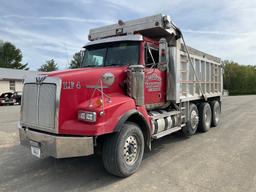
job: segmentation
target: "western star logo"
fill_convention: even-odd
[[[36,77],[36,83],[38,84],[42,84],[44,80],[45,80],[47,76],[40,76]]]

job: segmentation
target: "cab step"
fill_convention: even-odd
[[[182,124],[181,123],[181,127],[185,127],[186,125],[186,123]]]
[[[177,131],[181,130],[181,127],[175,127],[168,129],[159,133],[152,135],[153,140],[154,139],[158,139],[164,136],[172,133]]]

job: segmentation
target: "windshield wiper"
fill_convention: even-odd
[[[83,68],[92,67],[96,67],[98,65],[87,65],[82,67],[85,67]]]
[[[122,64],[117,64],[113,63],[112,64],[108,64],[104,65],[107,67],[108,66],[122,66]]]

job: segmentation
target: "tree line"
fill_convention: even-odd
[[[224,89],[228,90],[230,95],[256,94],[256,66],[250,65],[241,65],[233,61],[225,60],[223,63],[224,72],[223,79],[223,83]],[[16,46],[9,42],[4,42],[0,40],[0,67],[5,68],[12,68],[16,69],[29,70],[28,63],[22,63],[22,54],[21,50],[15,47]],[[54,59],[50,59],[45,62],[37,71],[44,71],[46,72],[55,71],[59,69],[58,65]],[[68,68],[72,69],[79,68],[82,60],[80,52],[76,52],[73,56]]]
[[[231,61],[225,60],[227,61],[223,61],[224,70],[223,83],[224,89],[228,90],[230,95],[239,95],[252,94],[256,94],[256,66],[250,65],[239,65],[238,63]]]
[[[46,72],[55,71],[59,69],[57,64],[54,59],[49,59],[51,60],[47,60],[46,63],[41,66],[38,70],[38,71],[42,71]],[[81,56],[80,52],[78,52],[74,54],[72,59],[70,63],[69,62],[69,67],[67,68],[72,69],[79,68],[81,64],[82,59]]]

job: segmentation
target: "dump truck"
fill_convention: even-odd
[[[92,155],[99,151],[102,156],[104,166],[108,172],[120,177],[125,177],[129,176],[137,171],[143,159],[144,151],[151,150],[151,142],[170,134],[179,131],[186,137],[194,135],[197,131],[206,132],[219,124],[220,118],[222,94],[222,68],[221,59],[214,56],[187,46],[181,31],[172,21],[169,15],[158,14],[153,16],[127,21],[120,20],[115,24],[91,29],[88,36],[89,42],[83,47],[81,68],[53,72],[26,79],[24,83],[19,131],[20,143],[31,150],[32,155],[41,158],[51,156],[55,158],[65,158]]]

